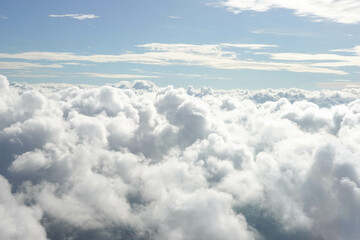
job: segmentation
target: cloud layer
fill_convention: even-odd
[[[235,44],[231,43],[209,44],[177,44],[155,43],[149,43],[136,46],[142,50],[142,53],[126,53],[115,55],[104,54],[84,55],[80,55],[69,52],[33,52],[11,53],[0,53],[0,59],[19,59],[29,61],[51,61],[58,64],[45,65],[33,63],[15,62],[0,62],[0,69],[18,69],[22,67],[45,67],[52,68],[61,67],[65,64],[71,65],[89,62],[96,63],[110,63],[123,62],[139,64],[167,66],[198,66],[216,69],[235,70],[245,69],[250,70],[275,71],[283,71],[307,73],[315,73],[345,75],[350,73],[338,68],[352,66],[358,67],[360,61],[356,46],[352,49],[334,50],[338,52],[349,52],[353,55],[342,55],[333,53],[329,54],[310,54],[279,52],[264,53],[265,50],[278,47],[277,45],[261,44]],[[268,59],[259,59],[259,55],[270,55]],[[250,54],[251,58],[245,57],[245,55]],[[110,77],[105,75],[103,73],[103,77]]]
[[[249,0],[245,1],[239,0],[227,0],[223,1],[219,1],[219,5],[226,8],[231,12],[238,13],[249,10],[252,11],[262,12],[267,11],[274,9],[280,8],[293,10],[296,15],[301,16],[306,16],[311,17],[317,20],[322,20],[324,19],[336,22],[348,24],[353,24],[360,23],[360,2],[356,0],[322,0],[314,1],[310,0],[294,1],[272,0]]]
[[[238,239],[358,239],[360,235],[358,226],[360,205],[360,134],[360,90],[309,92],[295,89],[248,91],[244,90],[216,91],[209,88],[159,88],[148,81],[122,82],[111,86],[91,87],[49,85],[43,86],[9,83],[5,76],[0,76],[0,217],[0,238],[9,239]]]

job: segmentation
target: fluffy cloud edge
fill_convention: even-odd
[[[13,186],[12,198],[20,208],[26,203],[37,223],[40,219],[50,239],[74,238],[79,239],[111,239],[115,238],[134,239],[241,239],[251,240],[274,235],[279,239],[356,239],[359,233],[356,223],[360,217],[356,213],[360,208],[360,166],[357,160],[359,156],[359,89],[337,91],[306,91],[297,89],[248,91],[238,89],[226,91],[222,90],[165,87],[160,88],[148,81],[122,82],[109,86],[44,86],[9,83],[5,76],[0,76],[0,156],[2,160],[0,172],[7,180],[0,177],[0,185],[8,189]],[[347,228],[333,228],[339,224]]]
[[[321,0],[316,2],[309,0],[298,2],[275,0],[246,1],[236,0],[226,0],[224,1],[220,1],[215,4],[217,6],[223,7],[232,12],[237,14],[244,11],[252,11],[263,12],[278,8],[292,10],[295,15],[304,17],[305,16],[310,17],[317,20],[326,20],[346,24],[360,24],[360,18],[359,14],[360,6],[359,2],[355,0],[347,1],[346,0],[330,1]]]

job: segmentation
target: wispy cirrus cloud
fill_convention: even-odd
[[[62,68],[64,67],[60,64],[43,64],[24,62],[2,62],[4,61],[0,62],[0,69],[17,69],[36,68]]]
[[[294,1],[272,0],[252,0],[248,1],[236,0],[224,0],[216,3],[217,6],[221,6],[236,14],[245,11],[252,11],[263,12],[279,8],[293,10],[295,15],[300,16],[312,17],[317,20],[326,20],[348,24],[353,24],[360,23],[360,2],[357,0],[322,0],[314,1],[310,0]]]
[[[288,61],[297,62],[295,61],[301,62],[305,61],[310,62],[309,66],[320,67],[331,67],[335,68],[344,67],[360,67],[360,46],[357,46],[351,49],[340,49],[330,50],[330,52],[344,52],[355,53],[355,55],[350,55],[328,54],[315,54],[293,53],[256,53],[261,54],[269,55],[271,59],[276,60]]]
[[[353,48],[347,49],[336,49],[330,51],[332,52],[346,52],[353,53],[359,56],[360,56],[360,45],[354,47]]]
[[[62,14],[58,15],[54,14],[50,14],[49,17],[58,18],[71,18],[79,20],[83,20],[99,18],[100,17],[93,14]]]
[[[1,20],[2,19],[6,19],[4,20],[8,19],[8,17],[4,15],[0,15]]]
[[[43,74],[12,74],[8,75],[9,77],[14,78],[53,78],[57,77],[57,75]]]
[[[301,60],[306,60],[301,62],[295,62],[293,61],[302,54],[291,54],[287,58],[285,53],[264,53],[271,56],[268,60],[252,60],[242,57],[242,50],[249,51],[256,57],[257,54],[265,54],[254,51],[257,50],[277,47],[276,45],[260,44],[237,44],[231,43],[209,44],[195,45],[197,44],[175,44],[151,43],[136,46],[142,49],[142,53],[127,53],[116,55],[105,55],[101,54],[91,55],[78,55],[74,53],[66,52],[27,52],[11,54],[7,53],[0,53],[0,58],[31,60],[36,61],[41,60],[54,61],[108,63],[123,62],[142,64],[168,66],[172,65],[195,66],[199,66],[217,69],[237,70],[241,69],[271,71],[284,71],[297,72],[320,73],[344,75],[348,73],[346,71],[330,68],[335,66],[323,66],[321,61],[317,63],[313,60],[322,60],[322,58],[316,58],[315,54]],[[354,57],[333,54],[335,59],[347,58],[347,64],[356,64]]]
[[[251,32],[251,33],[256,34],[261,34],[274,35],[283,36],[300,37],[313,37],[317,35],[314,33],[306,32],[302,32],[291,30],[272,29],[257,29],[252,31]]]
[[[319,88],[332,89],[337,89],[354,88],[360,88],[360,83],[358,82],[353,82],[349,80],[333,80],[335,81],[320,82],[316,84]]]
[[[102,78],[119,79],[134,79],[151,78],[158,78],[159,76],[140,75],[128,74],[116,74],[104,73],[86,72],[82,72],[77,74],[84,75],[91,77]]]

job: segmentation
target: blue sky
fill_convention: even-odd
[[[239,0],[209,0],[205,1],[191,0],[129,0],[115,1],[81,0],[49,1],[5,0],[0,2],[0,73],[6,75],[10,81],[34,83],[51,83],[102,84],[139,79],[150,80],[160,86],[170,85],[179,86],[210,86],[221,89],[242,88],[252,89],[271,88],[289,88],[293,87],[309,89],[352,87],[360,87],[360,4],[359,0],[316,1],[304,0],[296,3],[278,0],[245,1]]]

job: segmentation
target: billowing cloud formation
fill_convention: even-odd
[[[360,23],[360,2],[356,0],[323,0],[313,1],[309,0],[295,1],[271,0],[248,0],[244,1],[240,0],[226,0],[218,2],[220,5],[226,8],[231,12],[238,13],[249,10],[253,11],[262,12],[277,8],[280,8],[293,10],[296,15],[301,16],[308,16],[312,17],[316,19],[324,19],[336,22],[351,24]]]
[[[0,239],[25,239],[21,236],[30,236],[34,239],[249,239],[358,239],[360,235],[358,224],[360,220],[360,162],[360,111],[359,90],[309,92],[298,89],[249,91],[244,90],[216,91],[209,88],[193,89],[159,88],[148,81],[121,82],[112,86],[94,87],[64,87],[57,85],[32,86],[23,84],[11,84],[1,75],[0,80],[0,206]]]
[[[11,187],[7,181],[0,175],[0,214],[1,218],[0,223],[0,235],[1,239],[15,240],[17,239],[46,240],[46,234],[44,229],[39,222],[42,216],[42,212],[41,209],[35,206],[31,207],[26,206],[14,197],[11,193]]]

